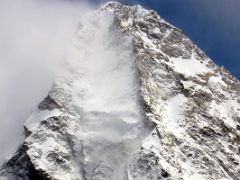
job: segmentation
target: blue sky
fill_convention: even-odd
[[[240,9],[240,0],[122,0],[121,2],[124,4],[140,4],[149,9],[153,9],[157,11],[163,18],[177,27],[183,30],[185,34],[191,38],[193,42],[197,44],[214,62],[221,66],[223,66],[240,79]]]

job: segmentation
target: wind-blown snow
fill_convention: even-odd
[[[75,52],[71,51],[73,58],[69,64],[72,64],[77,67],[79,74],[78,81],[74,82],[73,92],[74,106],[83,106],[85,111],[100,111],[108,113],[109,112],[120,112],[122,111],[129,112],[129,114],[137,112],[139,108],[136,103],[137,101],[137,85],[134,74],[135,72],[134,61],[134,57],[128,49],[131,49],[131,40],[127,38],[117,39],[119,37],[113,37],[119,35],[111,34],[109,31],[113,22],[113,16],[103,15],[102,19],[98,19],[98,24],[93,24],[97,27],[97,31],[91,32],[93,34],[85,34],[94,29],[92,22],[84,24],[83,29],[78,32],[79,37],[85,39],[80,39]],[[91,42],[88,43],[89,39],[87,38],[91,38]]]
[[[96,167],[104,174],[110,174],[109,177],[103,177],[106,179],[121,179],[124,175],[124,168],[130,159],[129,158],[141,146],[141,142],[144,137],[148,135],[149,129],[144,126],[144,119],[141,114],[141,110],[138,96],[139,92],[139,84],[137,76],[137,69],[131,44],[131,38],[125,36],[118,31],[114,26],[114,14],[97,11],[86,15],[81,20],[78,26],[78,30],[73,38],[73,43],[68,49],[64,69],[61,74],[56,79],[55,83],[58,83],[71,98],[69,106],[71,106],[71,126],[66,129],[68,133],[80,140],[79,146],[82,150],[84,155],[84,161],[86,168],[86,176],[96,176],[95,179],[104,178],[94,172]],[[35,156],[35,147],[43,148],[41,159],[34,160],[39,166],[39,168],[49,170],[53,166],[46,161],[48,152],[51,152],[59,147],[64,150],[60,153],[64,153],[67,145],[66,142],[58,143],[54,142],[54,137],[41,143],[32,141],[30,136],[28,141],[33,149],[28,151],[28,154]],[[39,125],[39,118],[45,119],[52,116],[61,114],[57,110],[45,111],[40,112],[33,112],[25,125],[30,131]],[[67,177],[70,179],[76,178],[81,168],[77,163],[71,162],[73,169],[66,174],[62,178],[58,171],[54,172],[52,176],[60,179]],[[61,173],[67,173],[62,170]],[[61,96],[59,101],[61,102]],[[108,168],[108,170],[103,169]]]
[[[142,118],[140,112],[140,108],[138,96],[139,85],[136,79],[136,75],[135,58],[131,52],[131,39],[119,35],[119,31],[114,33],[113,19],[113,15],[103,13],[95,18],[87,18],[82,20],[83,25],[77,33],[79,40],[76,44],[76,48],[70,53],[73,55],[70,64],[78,68],[78,80],[73,82],[73,106],[79,117],[79,121],[82,131],[78,136],[83,138],[83,146],[91,147],[92,151],[87,153],[85,158],[91,168],[93,162],[101,167],[105,164],[114,170],[112,177],[121,179],[123,168],[128,158],[140,145],[141,138],[144,133],[138,130],[142,125]],[[88,16],[94,16],[94,13]],[[91,174],[94,172],[88,172]],[[124,146],[121,145],[123,142]]]

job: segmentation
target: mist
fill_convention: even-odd
[[[116,26],[114,19],[114,12],[94,11],[85,15],[90,10],[94,9],[96,5],[75,1],[46,1],[40,2],[36,0],[26,1],[22,3],[4,3],[6,11],[1,13],[1,17],[6,25],[5,31],[0,32],[0,39],[4,39],[6,43],[1,45],[0,55],[4,59],[0,61],[2,70],[1,91],[4,97],[0,105],[2,110],[0,115],[5,119],[1,120],[0,159],[0,165],[12,157],[12,154],[24,140],[23,126],[26,120],[26,128],[33,127],[32,131],[37,133],[42,130],[38,125],[43,119],[52,116],[52,112],[36,110],[37,105],[47,94],[53,83],[58,84],[61,90],[69,94],[72,117],[73,117],[71,126],[65,128],[78,140],[81,151],[85,153],[86,162],[95,172],[95,167],[101,167],[105,163],[114,170],[112,177],[122,178],[129,159],[139,148],[143,139],[152,131],[145,125],[140,106],[139,91],[140,90],[136,64],[132,44],[132,39],[122,34]],[[48,140],[41,141],[41,139],[36,140],[34,136],[30,136],[26,141],[32,147],[44,148],[44,152],[52,151],[54,143],[49,144]],[[57,165],[51,165],[51,161],[40,162],[51,172],[58,173],[58,171],[50,170]],[[89,167],[85,174],[92,176],[93,171]],[[63,171],[65,178],[75,175],[69,171],[69,176]],[[53,141],[58,145],[59,141],[65,140],[60,138]],[[82,163],[75,163],[78,167]],[[75,152],[81,152],[78,148]],[[46,134],[50,132],[43,130]]]
[[[0,20],[1,24],[0,33],[0,91],[1,95],[0,108],[0,165],[6,161],[24,140],[23,124],[33,109],[47,94],[53,82],[54,77],[58,70],[66,55],[66,48],[71,41],[72,36],[76,29],[78,21],[84,14],[90,10],[96,7],[86,1],[42,0],[0,0]]]

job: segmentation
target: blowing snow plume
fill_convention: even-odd
[[[0,33],[0,89],[1,96],[0,109],[0,164],[11,154],[16,150],[18,145],[24,140],[23,129],[23,124],[33,109],[46,95],[52,85],[54,77],[59,66],[64,60],[66,53],[66,48],[70,42],[73,35],[76,30],[78,21],[90,8],[89,4],[76,2],[61,1],[19,0],[4,0],[0,2],[0,20],[1,24]]]
[[[139,84],[137,76],[137,68],[135,62],[136,57],[133,52],[132,43],[132,39],[124,34],[117,28],[113,12],[108,12],[104,9],[88,13],[74,21],[77,25],[72,33],[71,40],[59,42],[64,44],[60,48],[65,52],[56,55],[52,66],[58,66],[60,58],[61,65],[57,70],[57,75],[51,70],[46,72],[50,72],[54,75],[54,82],[48,95],[33,111],[24,124],[26,134],[29,135],[25,142],[32,147],[26,151],[27,155],[33,155],[34,159],[30,158],[31,163],[37,164],[36,166],[53,177],[59,179],[77,179],[80,177],[83,179],[119,179],[125,178],[125,168],[130,158],[137,150],[140,146],[143,137],[144,137],[150,132],[144,125],[144,119],[141,114],[141,110],[139,101]],[[64,157],[57,157],[62,162],[57,165],[55,159],[57,153]],[[46,91],[41,91],[40,97],[46,95]],[[47,87],[48,89],[53,81],[49,80]],[[29,109],[33,109],[34,105],[33,103],[29,105]],[[19,152],[21,158],[24,147]],[[29,88],[31,89],[32,84],[28,84]],[[25,168],[21,165],[18,169]],[[46,62],[47,67],[50,64]],[[45,162],[45,158],[49,160]],[[23,176],[31,176],[27,174]]]
[[[58,179],[62,177],[69,179],[77,179],[80,175],[84,179],[97,179],[101,178],[112,179],[123,178],[126,165],[130,158],[140,146],[142,138],[150,132],[144,125],[143,118],[141,114],[139,99],[139,84],[137,76],[137,69],[132,47],[132,39],[122,34],[116,25],[113,12],[105,12],[104,7],[102,10],[89,13],[82,12],[80,4],[72,4],[58,1],[54,3],[31,1],[18,3],[16,7],[12,3],[4,4],[14,9],[14,14],[6,24],[12,26],[13,32],[5,32],[5,37],[9,37],[10,50],[2,53],[8,59],[2,62],[4,71],[14,67],[11,71],[3,73],[3,92],[5,99],[1,105],[7,111],[0,113],[7,118],[0,123],[6,131],[2,131],[2,136],[7,134],[9,138],[1,138],[1,162],[8,159],[7,155],[11,156],[24,138],[23,125],[28,136],[26,143],[32,147],[26,153],[40,158],[29,159],[40,168]],[[67,161],[56,165],[54,153],[69,154]],[[32,11],[26,13],[22,10],[26,8]],[[23,148],[22,147],[19,154],[22,158]],[[15,20],[13,25],[11,18]],[[50,89],[50,93],[46,96]],[[20,169],[25,167],[17,167]]]

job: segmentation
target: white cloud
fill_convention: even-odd
[[[47,93],[52,83],[54,75],[65,54],[65,47],[70,41],[73,34],[77,27],[77,23],[81,16],[92,8],[86,1],[72,1],[56,0],[52,1],[48,0],[0,0],[0,20],[1,24],[0,33],[0,95],[1,93],[0,110],[0,165],[6,157],[17,149],[17,145],[23,141],[23,124],[33,107],[37,105]]]

